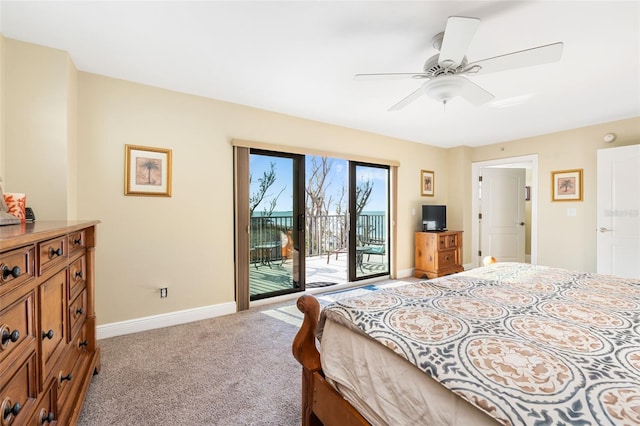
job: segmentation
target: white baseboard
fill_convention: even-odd
[[[414,268],[411,268],[403,270],[398,270],[397,273],[397,279],[401,280],[402,278],[413,277],[414,275]]]
[[[229,314],[236,312],[236,302],[229,302],[221,304],[201,307],[140,318],[108,324],[100,325],[96,327],[97,339],[102,339],[160,328],[206,319]]]

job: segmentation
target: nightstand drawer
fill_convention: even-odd
[[[451,249],[449,250],[442,250],[437,253],[438,259],[438,269],[444,269],[454,266],[458,263],[456,254],[457,254],[455,249]]]
[[[438,239],[439,244],[438,245],[438,246],[440,250],[450,248],[456,248],[458,245],[458,235],[456,234],[448,234],[444,235],[440,235]]]

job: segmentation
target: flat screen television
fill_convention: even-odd
[[[443,231],[447,230],[446,215],[446,205],[422,205],[422,215],[423,231]]]

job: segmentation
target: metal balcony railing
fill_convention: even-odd
[[[315,256],[324,255],[347,247],[348,236],[346,215],[323,215],[306,217],[305,229],[306,233],[305,252],[306,256]],[[250,247],[272,247],[271,258],[275,260],[281,259],[281,252],[283,237],[286,245],[286,233],[293,228],[293,216],[279,216],[263,217],[257,216],[251,218]],[[387,241],[387,217],[383,214],[361,214],[356,221],[356,230],[357,246],[375,244],[385,245]]]

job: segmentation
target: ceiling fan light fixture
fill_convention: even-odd
[[[426,95],[440,103],[446,103],[456,96],[459,96],[461,86],[458,77],[452,76],[442,76],[435,79],[425,82],[422,87],[423,90]]]

